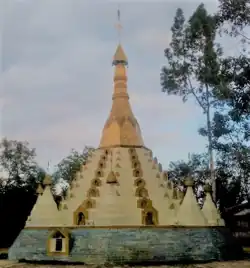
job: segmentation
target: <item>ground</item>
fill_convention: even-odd
[[[156,267],[163,268],[250,268],[250,261],[237,261],[233,262],[217,262],[206,264],[187,265],[165,266],[158,266]],[[90,266],[78,265],[49,265],[33,264],[17,263],[6,261],[1,261],[0,259],[0,268],[102,268],[106,267],[102,265],[100,266],[94,266],[88,265]],[[157,266],[155,266],[147,266],[147,268],[153,268]],[[143,268],[143,266],[136,266],[139,268]],[[128,268],[131,266],[122,266]],[[118,268],[118,266],[114,266],[114,268]]]

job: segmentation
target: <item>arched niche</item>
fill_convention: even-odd
[[[85,207],[84,203],[78,207],[76,211],[74,211],[73,216],[73,224],[78,226],[82,226],[86,225],[86,221],[88,220],[88,209]]]
[[[107,156],[111,153],[110,152],[107,148],[104,152],[104,155]]]
[[[88,190],[87,195],[87,196],[91,198],[91,197],[95,197],[93,198],[98,197],[100,196],[99,190],[97,188],[93,187],[92,187]]]
[[[148,197],[148,190],[144,187],[138,187],[136,190],[135,195],[136,197],[145,198],[143,197]]]
[[[128,151],[130,155],[135,155],[136,153],[136,149],[134,148],[129,148]]]
[[[139,160],[132,160],[131,167],[134,169],[140,169],[141,167],[141,162],[140,164]]]
[[[136,168],[138,169],[134,169],[133,172],[133,176],[136,177],[142,177],[143,175],[142,169],[140,168]]]
[[[104,163],[107,159],[107,155],[105,154],[101,156],[100,160],[104,161]]]
[[[163,178],[164,180],[168,180],[168,175],[167,171],[164,171],[163,174]]]
[[[134,155],[130,155],[130,158],[131,162],[136,161],[138,161],[138,156],[133,154]]]
[[[69,248],[70,234],[68,230],[64,228],[62,229],[56,229],[52,231],[49,235],[47,239],[47,255],[50,256],[68,256],[69,254]]]
[[[100,187],[102,184],[101,180],[99,179],[101,178],[94,178],[93,180],[92,178],[91,185],[91,186],[96,187]]]
[[[95,173],[95,177],[98,178],[105,176],[104,175],[104,173],[102,169],[98,168]]]
[[[146,208],[142,210],[142,224],[148,226],[153,226],[158,225],[158,212],[155,208],[151,206],[152,207],[146,207]]]
[[[94,199],[88,198],[85,200],[84,199],[83,206],[85,209],[91,209],[96,207],[96,201]]]
[[[102,169],[106,168],[106,162],[104,160],[100,160],[98,166],[99,169]]]
[[[172,203],[169,207],[169,209],[174,210],[176,208],[174,203]]]
[[[145,209],[147,207],[152,207],[152,201],[150,199],[146,198],[141,198],[137,200],[137,208]]]
[[[146,184],[145,180],[141,178],[137,178],[134,182],[134,186],[139,187],[144,187]]]

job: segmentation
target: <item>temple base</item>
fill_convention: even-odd
[[[9,250],[9,260],[45,261],[81,262],[87,264],[120,264],[151,263],[157,264],[178,263],[189,263],[243,259],[243,251],[232,235],[229,230],[224,227],[202,228],[170,228],[121,228],[115,229],[111,228],[83,228],[69,229],[70,234],[70,246],[68,256],[48,256],[47,251],[47,240],[51,231],[47,229],[23,229],[20,234],[12,246]]]

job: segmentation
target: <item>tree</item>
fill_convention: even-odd
[[[37,183],[43,180],[45,173],[43,169],[36,163],[35,158],[36,156],[35,149],[30,149],[28,143],[14,140],[9,140],[5,138],[2,141],[0,145],[1,149],[0,160],[0,165],[4,172],[4,178],[1,179],[0,204],[0,211],[2,219],[0,223],[0,235],[1,239],[0,248],[8,248],[13,242],[24,226],[28,216],[29,215],[36,200],[35,192]]]
[[[250,27],[250,1],[248,0],[237,0],[239,1],[231,0],[219,0],[220,5],[219,6],[218,17],[220,24],[225,25],[226,22],[229,27],[229,30],[224,28],[225,33],[235,37],[236,36],[240,36],[243,43],[250,41],[250,37],[246,32],[245,34],[245,30],[249,25]]]
[[[220,78],[223,78],[224,82],[219,89],[219,98],[226,101],[232,110],[232,113],[235,119],[239,120],[242,114],[244,116],[250,114],[250,37],[248,32],[250,29],[250,0],[240,0],[236,1],[230,0],[220,0],[219,10],[216,15],[217,19],[217,27],[221,36],[225,35],[229,36],[235,40],[239,40],[239,44],[237,47],[238,51],[238,55],[235,56],[225,57],[221,64],[222,64]]]
[[[239,185],[240,192],[238,194],[235,198],[246,199],[248,195],[250,183],[250,150],[249,146],[250,136],[250,127],[249,123],[244,121],[243,119],[238,122],[233,121],[230,116],[226,113],[224,114],[217,112],[214,115],[213,123],[214,143],[213,145],[216,150],[217,154],[217,165],[220,169],[220,174],[227,177],[227,180],[235,184]],[[222,183],[223,178],[219,178]]]
[[[86,161],[88,157],[93,151],[94,149],[91,147],[86,147],[82,150],[84,151],[79,152],[74,149],[72,149],[69,155],[60,161],[58,165],[56,166],[56,170],[54,174],[52,175],[56,183],[60,180],[63,180],[67,182],[71,182],[73,179],[76,173]]]
[[[219,10],[216,15],[218,24],[218,29],[221,36],[226,35],[235,40],[239,40],[238,49],[238,55],[232,56],[225,56],[221,61],[221,66],[219,76],[221,83],[217,89],[216,96],[220,101],[220,105],[214,115],[213,121],[214,147],[217,152],[218,158],[218,165],[223,166],[224,170],[220,172],[227,175],[228,179],[233,183],[238,186],[238,195],[231,199],[237,203],[239,200],[246,199],[249,191],[250,175],[250,150],[249,146],[250,136],[250,49],[250,37],[247,32],[250,28],[250,0],[229,1],[227,0],[220,0]]]
[[[204,194],[203,187],[206,182],[209,172],[207,164],[208,160],[208,155],[206,154],[191,154],[188,161],[184,161],[182,160],[174,162],[171,162],[168,169],[168,178],[174,182],[177,186],[180,182],[183,185],[185,179],[189,176],[191,176],[194,180],[194,191],[196,196],[199,203],[203,203]]]
[[[168,175],[169,179],[173,181],[177,186],[180,182],[182,184],[184,180],[187,176],[191,176],[194,180],[194,192],[199,203],[203,204],[204,199],[205,195],[203,187],[207,180],[209,172],[207,165],[208,158],[208,154],[191,154],[189,161],[182,161],[171,162],[168,169]],[[230,207],[237,204],[240,204],[244,199],[243,191],[241,181],[237,178],[233,178],[231,170],[230,163],[221,160],[221,162],[217,163],[215,171],[218,178],[216,188],[217,192],[217,200],[219,207],[219,209],[223,214],[226,208]]]
[[[45,174],[44,170],[40,167],[35,160],[36,154],[34,148],[30,149],[28,142],[24,142],[13,140],[9,140],[4,138],[0,144],[1,151],[0,160],[0,165],[5,174],[4,182],[2,182],[2,187],[4,183],[6,188],[12,187],[35,186],[37,182],[38,182],[43,178]]]
[[[184,103],[189,97],[193,97],[201,108],[206,117],[206,128],[208,140],[208,149],[210,172],[211,182],[213,182],[213,188],[215,188],[215,184],[214,163],[212,141],[211,116],[211,109],[214,105],[216,100],[214,97],[215,86],[219,83],[217,76],[219,69],[219,60],[222,54],[221,47],[215,43],[217,24],[217,18],[208,14],[202,3],[186,23],[182,9],[178,8],[174,19],[174,23],[171,29],[172,33],[172,39],[170,45],[165,51],[165,56],[167,60],[167,66],[163,67],[161,75],[161,79],[162,91],[175,95],[182,96]]]

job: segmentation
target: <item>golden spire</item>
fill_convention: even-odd
[[[117,30],[118,28],[119,43],[113,58],[113,62],[112,62],[115,67],[114,74],[114,87],[112,108],[109,117],[106,122],[103,130],[100,145],[99,147],[102,148],[122,146],[126,147],[127,146],[140,147],[144,146],[139,125],[132,111],[129,101],[129,96],[127,90],[127,81],[126,66],[128,65],[128,61],[125,53],[122,47],[120,39],[121,37],[121,28],[122,28],[120,20],[120,11],[118,8],[117,18],[118,16]]]

